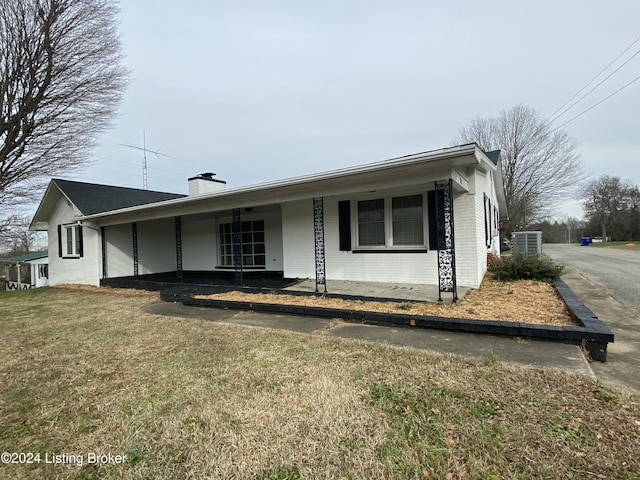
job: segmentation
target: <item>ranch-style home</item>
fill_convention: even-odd
[[[49,284],[75,283],[97,285],[114,278],[142,279],[160,273],[180,283],[192,272],[233,272],[236,283],[251,272],[272,272],[285,278],[312,278],[323,290],[331,280],[344,280],[439,285],[440,292],[452,292],[455,299],[457,286],[478,287],[485,273],[487,252],[499,255],[499,221],[507,217],[499,152],[485,152],[472,143],[311,175],[232,189],[212,174],[202,174],[189,179],[189,195],[165,193],[55,179],[50,182],[32,222],[31,229],[48,232]]]

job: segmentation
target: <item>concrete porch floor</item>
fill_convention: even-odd
[[[270,290],[312,293],[316,291],[315,279],[300,279],[284,278],[281,272],[244,272],[243,277],[243,287],[234,287],[234,273],[229,271],[197,272],[184,271],[182,282],[177,282],[176,272],[167,272],[126,277],[110,278],[101,280],[101,285],[110,287],[143,288],[154,290],[161,290],[177,287],[181,288],[206,290],[208,286],[213,288]],[[438,302],[438,286],[434,285],[382,282],[327,280],[327,294],[333,295],[363,297],[409,301]],[[458,298],[462,299],[471,288],[458,286]],[[444,292],[442,296],[443,303],[451,303],[453,294]],[[320,293],[324,293],[324,288],[320,284],[319,289]]]
[[[327,293],[331,294],[394,299],[409,301],[415,301],[438,302],[438,285],[432,285],[355,281],[327,280]],[[314,279],[304,279],[296,283],[284,288],[283,291],[316,292],[316,284]],[[471,288],[462,286],[457,288],[458,298],[461,300]],[[441,294],[443,303],[451,303],[453,295],[446,292]],[[324,293],[324,288],[320,284],[319,289],[320,293]]]

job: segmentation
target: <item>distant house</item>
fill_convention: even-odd
[[[41,287],[49,285],[48,266],[48,251],[45,250],[7,258],[0,260],[4,264],[5,270],[5,280],[4,285],[6,290],[15,290]]]
[[[486,271],[486,253],[500,254],[499,220],[507,217],[502,179],[499,152],[484,152],[474,143],[301,177],[231,189],[208,173],[189,178],[189,196],[52,179],[30,226],[48,232],[50,284],[71,283],[99,285],[101,280],[125,277],[136,278],[167,272],[179,283],[187,272],[246,272],[276,272],[287,278],[314,278],[320,286],[331,280],[375,281],[440,285],[441,291],[455,293],[456,285],[478,287]]]

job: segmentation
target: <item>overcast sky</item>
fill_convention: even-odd
[[[552,114],[640,36],[640,1],[617,1],[387,1],[208,1],[121,0],[121,36],[132,79],[114,128],[103,136],[92,166],[78,172],[74,179],[142,188],[142,151],[120,145],[142,146],[144,130],[147,147],[170,157],[149,154],[149,189],[185,193],[187,177],[210,170],[233,187],[377,161],[449,146],[459,128],[475,117],[491,117],[522,102],[547,116]],[[566,126],[567,133],[580,142],[580,152],[587,171],[595,176],[607,173],[640,183],[640,80]],[[640,54],[554,124],[560,125],[640,76]],[[609,70],[608,74],[640,50],[640,40]],[[564,207],[565,213],[580,215],[579,207]]]

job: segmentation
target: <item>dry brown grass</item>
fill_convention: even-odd
[[[83,454],[90,452],[128,455],[125,465],[0,464],[0,478],[58,478],[239,478],[243,479],[308,478],[443,478],[460,479],[589,478],[638,479],[640,468],[640,401],[637,397],[610,390],[587,379],[556,372],[535,370],[489,360],[474,360],[318,335],[307,335],[205,321],[158,316],[142,312],[140,307],[158,298],[87,289],[42,289],[0,294],[0,359],[0,451]]]
[[[251,294],[237,291],[226,293],[195,296],[200,299],[225,300],[259,303],[314,306],[326,308],[335,308],[353,311],[371,311],[389,313],[396,313],[484,320],[496,320],[561,326],[577,324],[553,286],[548,283],[529,280],[521,280],[510,282],[500,282],[487,275],[480,289],[472,290],[457,304],[436,304],[400,301],[396,302],[354,301],[325,297],[278,294]]]

